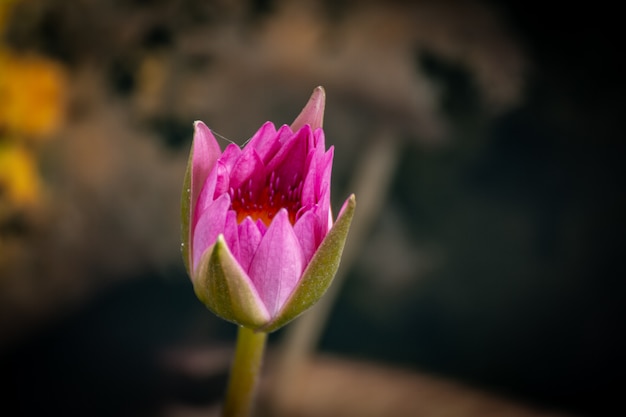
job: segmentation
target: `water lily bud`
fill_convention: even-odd
[[[355,196],[348,197],[334,222],[330,205],[330,189],[333,148],[326,149],[322,124],[325,101],[325,91],[320,86],[314,90],[310,100],[291,126],[283,125],[278,130],[269,121],[262,126],[243,148],[231,143],[222,152],[210,129],[202,122],[196,122],[192,148],[185,178],[182,202],[182,223],[183,257],[197,296],[213,312],[226,320],[260,331],[273,331],[290,321],[317,302],[330,285],[336,273],[355,207]]]

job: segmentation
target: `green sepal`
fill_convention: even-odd
[[[193,148],[192,146],[188,160],[184,178],[181,199],[181,248],[182,256],[186,270],[189,276],[191,276],[190,260],[191,246],[190,232],[191,212],[191,172],[193,156]]]
[[[302,279],[297,285],[295,290],[277,316],[266,326],[260,330],[270,333],[278,329],[294,319],[316,303],[324,294],[331,284],[339,267],[341,257],[356,206],[355,196],[351,195],[348,200],[347,205],[334,224],[324,239],[304,272]]]
[[[207,308],[223,319],[248,328],[257,329],[267,324],[270,320],[270,316],[249,279],[229,250],[223,235],[219,235],[215,244],[204,253],[194,275],[193,283],[196,295]]]

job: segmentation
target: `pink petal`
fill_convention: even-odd
[[[314,90],[309,100],[301,112],[294,121],[291,126],[292,130],[296,131],[303,127],[305,124],[309,124],[313,130],[323,126],[323,120],[325,104],[325,91],[322,86],[317,86]]]
[[[320,232],[323,239],[333,224],[332,209],[330,205],[330,188],[328,187],[322,191],[317,207],[316,211],[321,220],[324,220],[320,224]]]
[[[299,181],[303,179],[303,167],[305,166],[307,155],[307,148],[308,136],[311,134],[310,127],[305,126],[288,139],[267,166],[267,171],[270,172],[274,171],[281,178],[286,179],[280,184],[286,187],[293,184],[294,178],[299,177]]]
[[[334,154],[334,147],[331,146],[321,159],[320,164],[318,167],[319,171],[317,189],[318,195],[321,195],[324,190],[330,189],[331,181],[332,166]]]
[[[258,248],[260,242],[262,238],[262,234],[257,225],[250,217],[246,217],[239,226],[239,242],[240,242],[238,259],[244,271],[248,272],[253,258]]]
[[[281,209],[273,220],[261,241],[250,266],[249,275],[272,317],[278,312],[297,284],[305,267],[305,261],[300,244],[289,221],[288,213],[285,209]]]
[[[318,165],[318,158],[316,158],[316,150],[312,148],[307,158],[307,170],[303,181],[303,185],[301,193],[301,200],[303,206],[315,204],[318,198],[317,188],[319,172]]]
[[[319,202],[324,190],[330,187],[330,181],[334,149],[332,146],[325,154],[322,148],[317,148],[309,154],[310,161],[304,182],[301,197],[303,205],[315,204]]]
[[[208,206],[204,211],[200,213],[198,221],[194,228],[192,235],[193,239],[193,252],[192,257],[194,272],[200,259],[204,252],[215,243],[218,235],[224,232],[226,217],[230,204],[230,198],[228,194],[224,194]]]
[[[276,129],[273,123],[269,121],[266,121],[249,140],[245,147],[251,147],[258,150],[256,151],[261,154],[260,150],[268,146],[269,138],[276,138]]]
[[[330,211],[331,180],[332,164],[333,160],[334,150],[332,146],[326,153],[322,164],[318,167],[320,174],[318,177],[319,182],[316,186],[318,195],[318,203],[323,211]]]
[[[280,144],[278,145],[283,146],[295,132],[290,127],[286,125],[282,125],[278,131],[277,132],[277,136],[276,141]]]
[[[232,170],[235,164],[241,155],[242,151],[236,144],[230,143],[225,149],[220,159],[221,162],[223,162],[228,171],[229,175]]]
[[[306,264],[310,261],[321,241],[317,235],[316,230],[319,220],[319,219],[313,211],[307,211],[299,218],[294,226],[294,232],[299,241]]]
[[[214,170],[216,173],[216,182],[214,190],[212,197],[214,199],[218,197],[223,194],[228,192],[230,188],[230,176],[227,167],[221,159],[217,163]]]
[[[246,145],[246,148],[254,148],[265,164],[273,157],[280,148],[281,144],[281,138],[292,133],[288,127],[286,132],[284,126],[277,132],[273,123],[267,121],[255,134]]]
[[[197,198],[195,205],[192,210],[193,215],[192,224],[192,233],[199,218],[201,214],[205,211],[207,207],[213,203],[214,199],[215,190],[217,179],[217,169],[212,169],[205,181]]]
[[[253,148],[245,148],[240,157],[235,164],[231,172],[230,183],[230,187],[237,189],[245,182],[251,180],[256,186],[258,182],[264,182],[265,178],[265,167],[259,156]]]
[[[320,128],[316,128],[313,133],[314,139],[314,146],[317,147],[322,148],[320,149],[325,150],[325,137],[324,130]]]
[[[282,125],[273,138],[267,140],[259,146],[255,147],[264,164],[267,165],[270,161],[276,154],[280,150],[283,145],[293,134],[292,130],[286,125]]]
[[[232,210],[228,210],[226,217],[225,223],[224,234],[224,239],[232,255],[237,259],[240,253],[239,234],[238,226],[237,221],[237,213]]]
[[[261,236],[264,236],[267,230],[267,227],[264,222],[260,219],[259,218],[256,222],[256,225],[258,229],[261,234]]]
[[[190,205],[192,212],[196,205],[197,201],[206,179],[213,168],[215,163],[221,154],[221,150],[214,136],[206,125],[200,121],[194,122],[194,134],[192,146],[191,183],[191,190]]]

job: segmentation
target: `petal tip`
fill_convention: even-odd
[[[198,130],[199,127],[207,129],[209,129],[207,125],[202,121],[201,120],[197,120],[193,122],[193,124],[194,130]]]
[[[318,86],[313,91],[307,103],[291,125],[291,129],[295,132],[308,123],[312,130],[323,127],[323,120],[326,96],[325,90],[322,86]]]
[[[347,209],[351,211],[355,209],[356,205],[356,197],[354,193],[352,193],[345,201],[338,215],[338,218],[342,216],[345,211],[346,213]]]

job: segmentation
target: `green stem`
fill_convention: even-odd
[[[232,367],[223,410],[223,417],[246,417],[250,416],[255,398],[257,384],[260,374],[260,370],[264,352],[267,337],[267,333],[263,332],[256,332],[250,329],[243,327],[239,327],[237,339],[237,345],[234,360]]]

